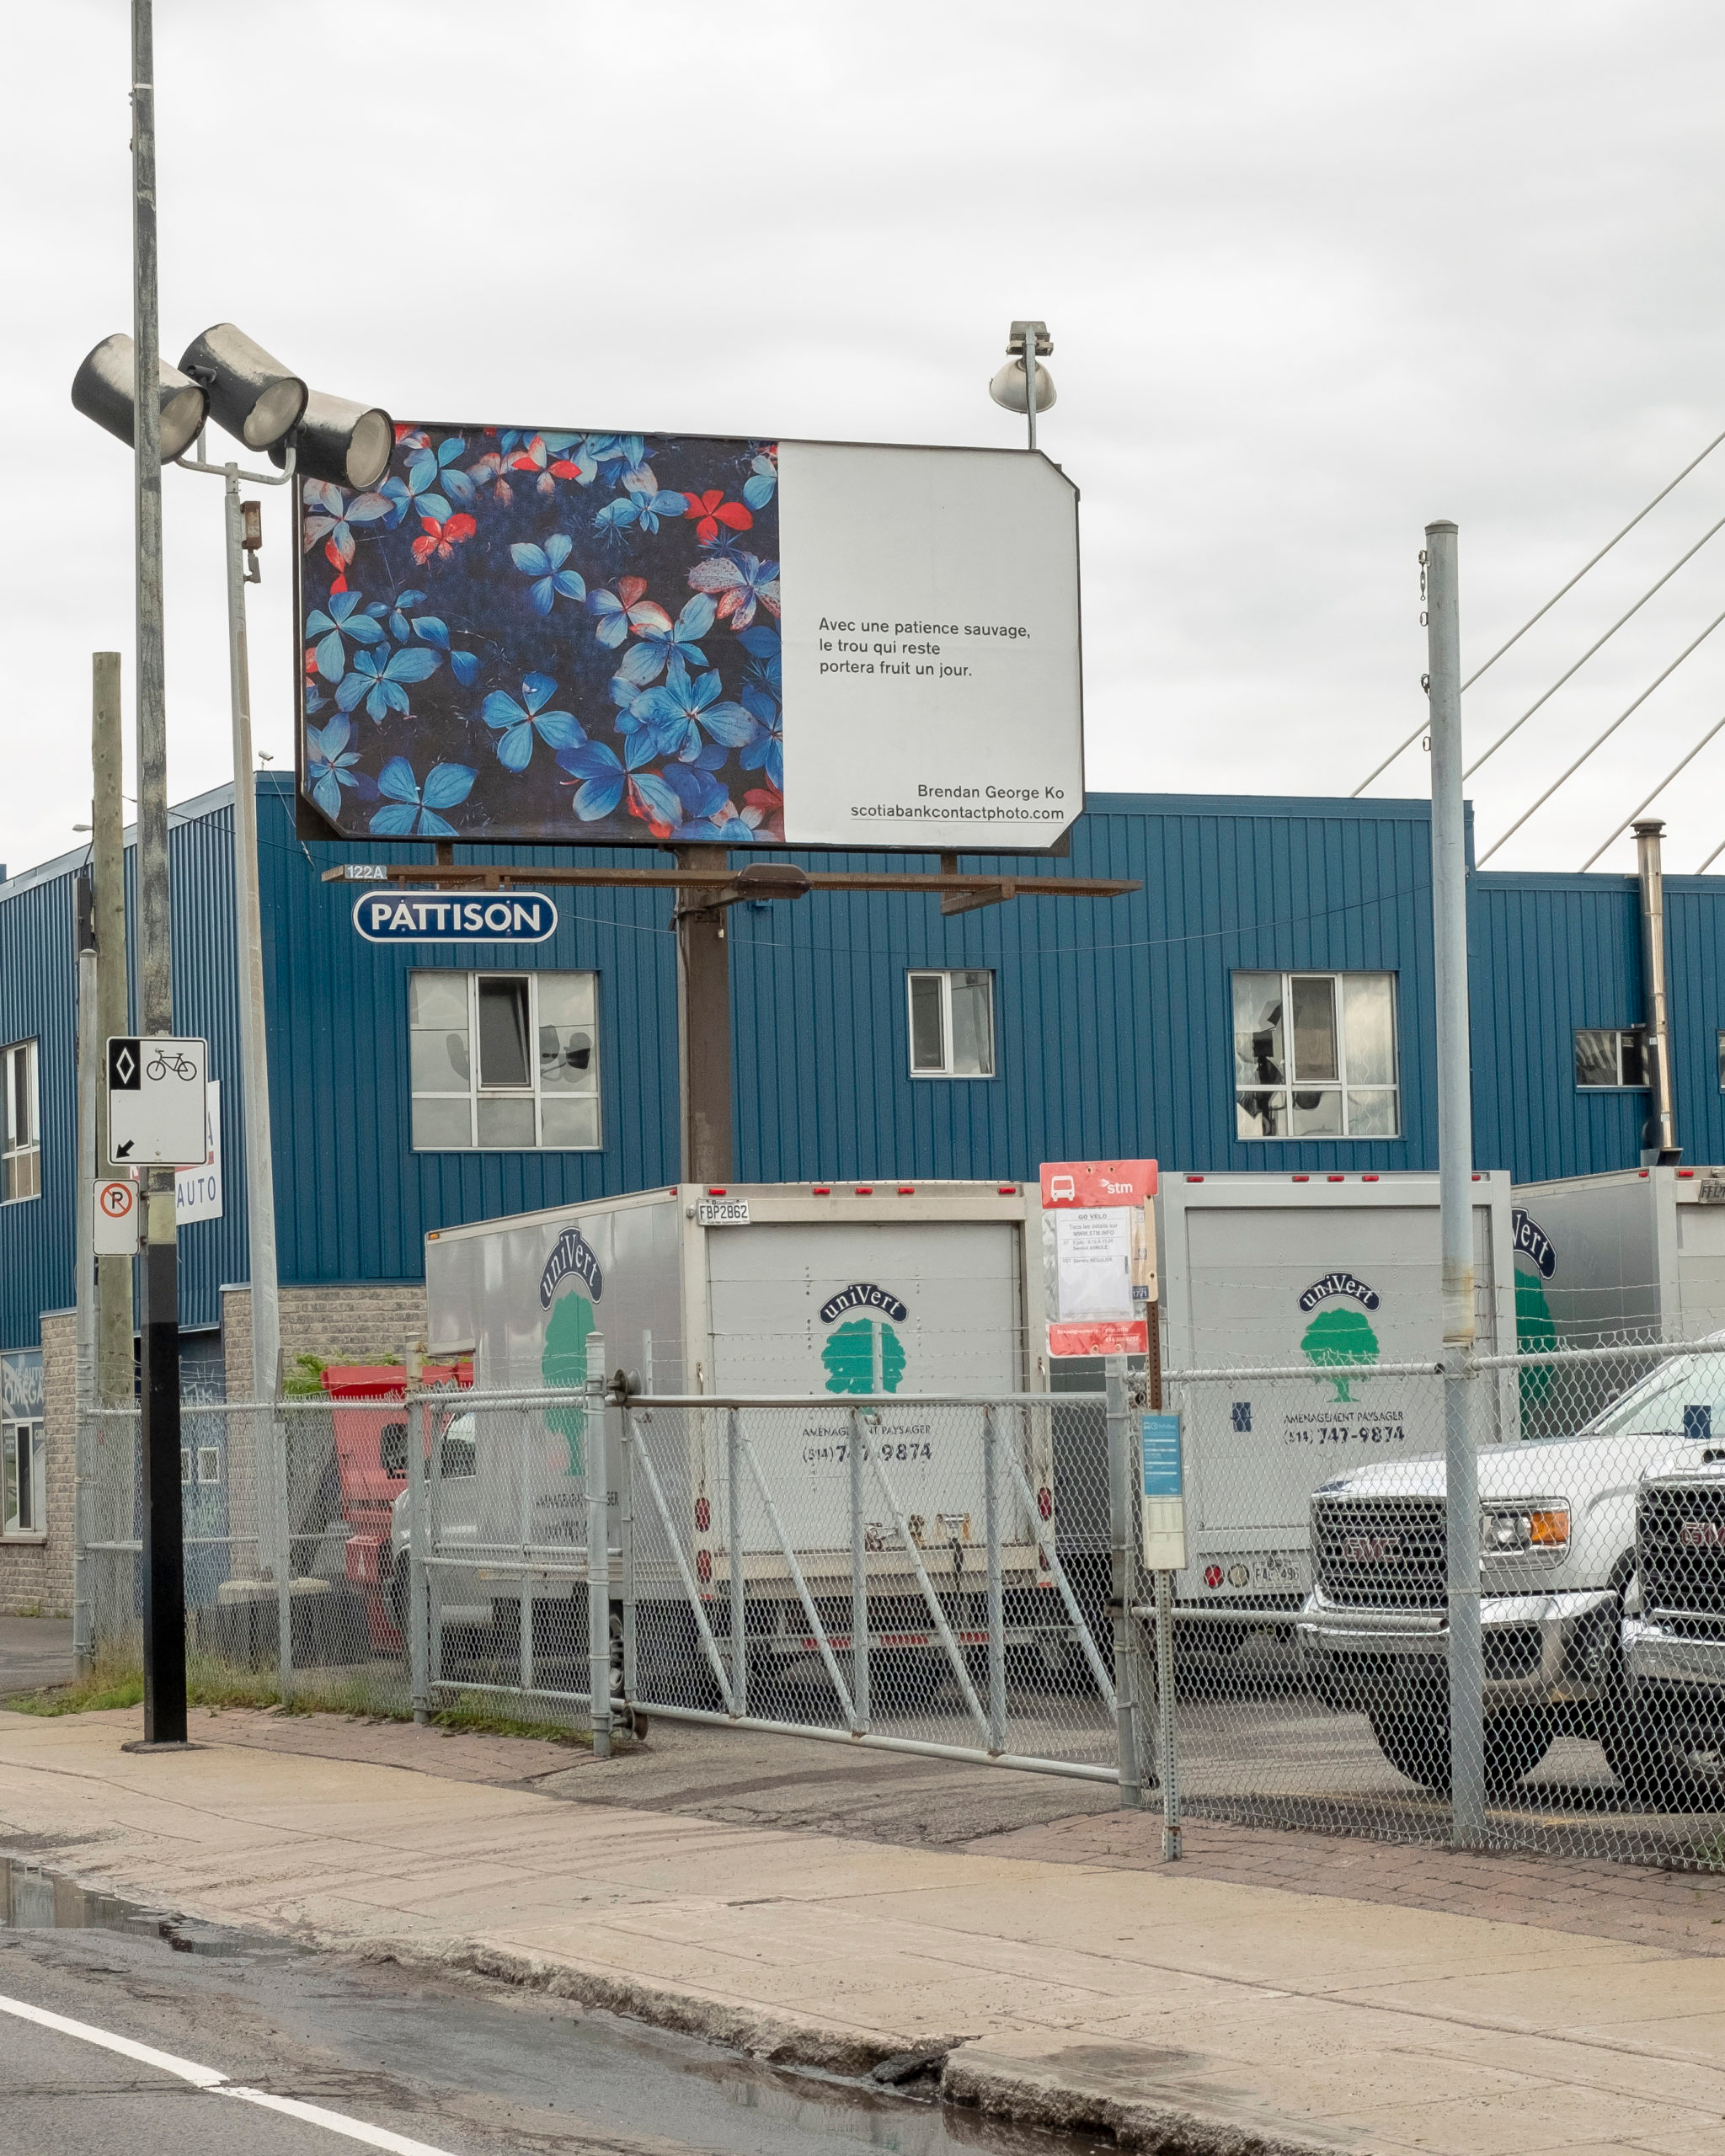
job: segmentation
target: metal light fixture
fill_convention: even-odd
[[[129,446],[134,446],[135,382],[136,364],[133,341],[129,334],[117,333],[104,339],[85,357],[74,378],[71,397],[77,410]],[[195,440],[206,422],[207,399],[204,387],[163,360],[159,363],[161,441],[163,461],[177,458]]]
[[[302,475],[361,492],[373,488],[387,472],[394,446],[394,424],[387,411],[314,392],[309,397],[293,440],[297,469]],[[285,463],[284,449],[279,445],[270,450],[272,462]]]
[[[309,396],[308,386],[230,322],[206,328],[184,351],[179,365],[186,375],[206,385],[211,414],[219,424],[252,450],[267,450],[282,442],[300,420]]]
[[[1030,405],[1026,361],[1027,339],[1031,339],[1028,349],[1035,365],[1037,412],[1047,410],[1057,402],[1054,379],[1039,360],[1052,350],[1052,342],[1044,323],[1039,321],[1016,321],[1012,324],[1007,348],[1009,361],[996,373],[990,383],[990,396],[999,406],[1018,414],[1029,414]]]

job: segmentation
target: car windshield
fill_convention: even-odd
[[[440,1466],[441,1479],[446,1480],[469,1478],[476,1474],[475,1417],[470,1412],[456,1417],[446,1426],[441,1438]]]
[[[1667,1435],[1708,1439],[1716,1429],[1725,1433],[1725,1340],[1712,1352],[1687,1354],[1660,1364],[1586,1426],[1579,1435]]]

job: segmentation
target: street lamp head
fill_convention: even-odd
[[[222,323],[205,330],[187,349],[179,363],[186,374],[207,386],[211,417],[251,450],[267,450],[283,441],[298,422],[308,400],[307,385],[232,323]]]
[[[77,410],[129,446],[134,444],[135,366],[133,339],[127,334],[120,332],[104,339],[85,357],[74,378],[71,398]],[[160,413],[161,455],[165,462],[179,457],[196,438],[205,422],[207,399],[203,387],[163,360],[158,370]]]
[[[1028,344],[1037,360],[1036,409],[1039,413],[1051,408],[1057,400],[1053,378],[1041,361],[1052,350],[1052,341],[1044,323],[1039,320],[1015,320],[1011,325],[1007,346],[1008,363],[996,373],[990,383],[990,397],[1001,407],[1020,414],[1027,413],[1029,406],[1025,358]]]
[[[387,470],[394,444],[394,424],[387,411],[314,392],[309,397],[293,439],[298,473],[351,489],[367,490],[376,486]],[[286,462],[283,448],[271,448],[272,461],[281,466]]]

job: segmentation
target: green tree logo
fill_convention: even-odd
[[[1547,1353],[1557,1348],[1558,1334],[1539,1276],[1519,1269],[1514,1275],[1518,1351],[1523,1353]],[[1519,1374],[1520,1403],[1524,1416],[1545,1401],[1551,1393],[1557,1375],[1554,1366],[1547,1362],[1525,1366]]]
[[[1307,1327],[1300,1342],[1301,1351],[1308,1360],[1321,1367],[1369,1364],[1378,1359],[1379,1342],[1364,1311],[1355,1308],[1333,1307],[1320,1310]],[[1350,1385],[1359,1380],[1338,1376],[1320,1381],[1335,1385],[1338,1401],[1352,1401]]]
[[[595,1328],[594,1308],[585,1295],[570,1292],[556,1305],[547,1326],[541,1365],[542,1377],[547,1387],[585,1387],[587,1377],[586,1342]],[[547,1426],[566,1438],[569,1452],[569,1475],[577,1476],[585,1475],[584,1438],[588,1416],[585,1406],[551,1411],[547,1417]]]
[[[891,1325],[864,1317],[840,1325],[829,1337],[821,1358],[827,1374],[826,1390],[838,1394],[868,1395],[875,1391],[875,1334],[879,1331],[881,1389],[887,1394],[896,1393],[907,1363],[905,1350]]]

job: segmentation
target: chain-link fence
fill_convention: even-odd
[[[1392,1838],[1510,1845],[1725,1869],[1725,1334],[1685,1345],[1632,1337],[1435,1364],[1354,1360],[1162,1372],[1159,1402],[1181,1418],[1187,1565],[1152,1577],[1139,1551],[1139,1425],[1154,1383],[1117,1369],[1103,1393],[966,1397],[617,1398],[601,1389],[184,1408],[187,1637],[194,1674],[253,1672],[304,1703],[425,1715],[461,1704],[595,1733],[660,1715],[1099,1780],[1204,1817]],[[141,1607],[139,1431],[135,1411],[84,1421],[79,1599],[96,1643],[136,1641]]]

